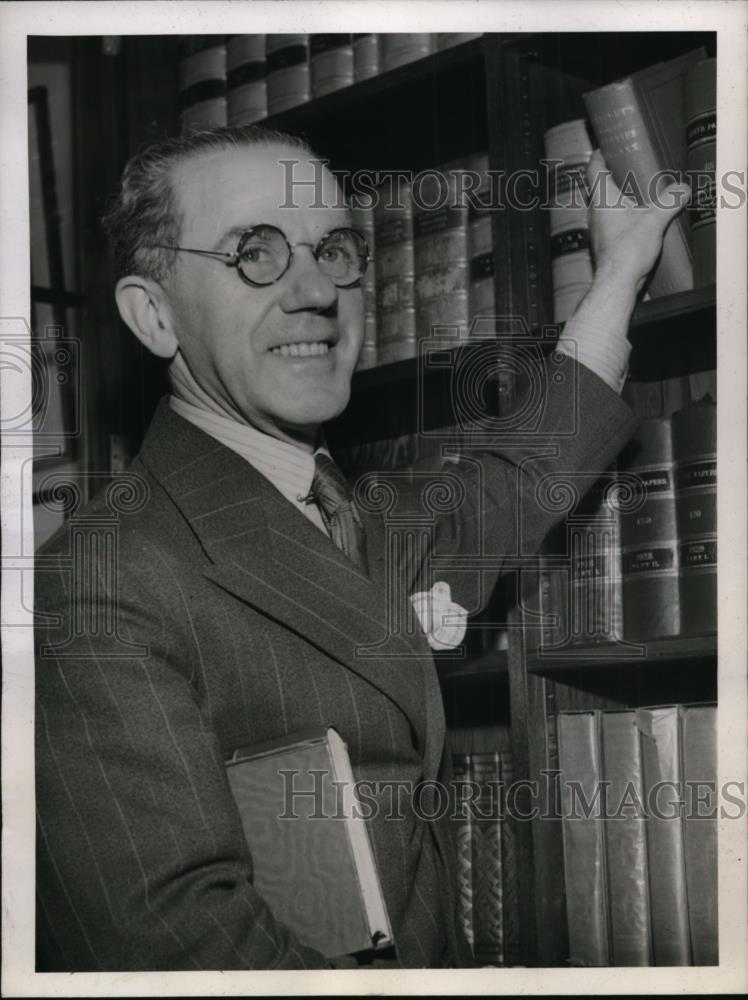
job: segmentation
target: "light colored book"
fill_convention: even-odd
[[[289,927],[303,943],[330,958],[387,947],[393,944],[391,927],[367,827],[357,800],[353,773],[345,743],[333,727],[290,735],[282,740],[239,749],[226,761],[227,773],[253,860],[254,885],[276,917]]]

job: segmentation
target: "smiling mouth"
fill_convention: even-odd
[[[277,346],[270,349],[270,353],[278,356],[287,357],[317,357],[327,355],[331,346],[330,342],[326,341],[320,341],[318,342],[301,342],[282,345]]]

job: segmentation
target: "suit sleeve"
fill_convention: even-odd
[[[489,421],[465,433],[460,463],[444,465],[440,475],[444,489],[431,492],[432,543],[429,558],[411,567],[410,592],[429,589],[436,579],[450,582],[452,599],[473,613],[485,603],[498,577],[508,566],[531,560],[548,531],[569,511],[564,499],[583,495],[617,455],[639,422],[630,409],[595,373],[562,354],[552,365],[542,365],[539,378],[526,390],[528,395],[520,400],[515,417],[493,430]],[[424,512],[426,492],[422,487],[413,502]],[[450,495],[457,498],[450,509]]]
[[[60,616],[62,625],[38,628],[36,721],[38,960],[40,969],[74,971],[331,968],[325,957],[303,946],[272,914],[252,884],[252,863],[226,777],[220,749],[197,690],[191,682],[177,626],[165,617],[167,604],[123,577],[120,581],[118,637],[105,637],[107,596],[101,574],[91,573],[82,595],[71,590],[69,573],[53,569],[37,573],[37,611]],[[64,641],[81,612],[88,624],[77,637]]]

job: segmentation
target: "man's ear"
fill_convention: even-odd
[[[160,357],[171,358],[176,354],[178,343],[175,333],[172,313],[161,286],[152,280],[138,276],[127,276],[118,281],[115,291],[115,297],[122,319],[149,351]]]

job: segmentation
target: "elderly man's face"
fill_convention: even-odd
[[[224,412],[282,439],[311,442],[320,424],[341,413],[348,401],[352,374],[361,346],[363,331],[363,293],[359,287],[339,289],[320,270],[309,246],[298,246],[287,273],[274,285],[251,287],[219,259],[180,253],[172,275],[164,283],[174,316],[179,348],[198,384]],[[283,230],[289,242],[315,244],[333,228],[351,224],[331,174],[316,167],[324,175],[322,207],[313,207],[315,189],[297,184],[289,200],[280,159],[299,160],[293,179],[312,179],[314,168],[302,152],[284,147],[257,147],[207,152],[178,166],[173,173],[174,188],[183,220],[179,246],[233,252],[238,244],[237,232],[265,222]],[[317,345],[278,350],[291,345]],[[281,207],[291,199],[296,207]]]

